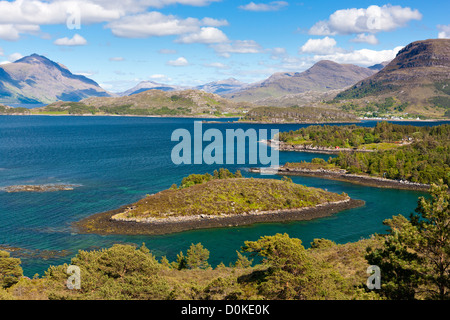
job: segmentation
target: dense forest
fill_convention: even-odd
[[[398,179],[427,184],[436,183],[440,180],[447,184],[450,182],[450,125],[443,125],[431,127],[425,126],[421,127],[413,126],[397,125],[381,121],[375,128],[365,128],[354,125],[348,126],[312,126],[295,131],[280,133],[280,141],[292,144],[310,144],[316,146],[350,148],[358,150],[364,149],[368,150],[373,149],[377,152],[341,152],[335,157],[329,159],[328,163],[333,164],[352,173],[362,173],[392,179]]]
[[[94,251],[79,251],[69,264],[80,268],[80,289],[69,288],[68,264],[49,267],[43,276],[37,275],[31,279],[23,275],[20,258],[11,257],[10,252],[0,251],[0,299],[26,299],[57,300],[77,299],[100,300],[108,299],[197,300],[230,300],[263,299],[267,300],[378,299],[396,300],[411,299],[450,299],[450,196],[447,185],[432,185],[430,198],[420,197],[416,211],[409,218],[399,215],[385,221],[389,229],[387,234],[374,236],[354,243],[338,244],[326,239],[315,239],[307,249],[299,239],[283,234],[262,237],[256,241],[246,241],[237,253],[236,261],[227,266],[222,263],[214,267],[208,263],[210,252],[200,243],[192,244],[187,251],[179,253],[174,261],[170,261],[164,256],[159,259],[144,245],[138,247],[131,245],[117,244],[110,248]],[[376,290],[367,288],[367,269],[369,265],[379,266],[381,273],[381,288]]]

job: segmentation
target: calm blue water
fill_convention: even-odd
[[[105,236],[76,234],[70,224],[94,213],[110,210],[136,201],[145,196],[168,188],[174,183],[179,184],[182,178],[191,173],[205,173],[221,167],[244,170],[245,166],[174,165],[171,161],[171,150],[177,143],[170,140],[173,131],[180,128],[193,129],[194,119],[122,117],[102,117],[0,116],[0,185],[63,183],[82,185],[72,191],[65,191],[45,193],[12,193],[0,192],[0,245],[8,245],[33,250],[69,250],[71,255],[61,258],[46,260],[30,258],[22,258],[22,266],[27,276],[42,275],[49,265],[68,263],[78,250],[108,247],[115,243],[145,243],[158,258],[165,255],[172,261],[178,252],[184,251],[193,243],[201,242],[211,252],[210,263],[214,266],[222,261],[226,264],[236,261],[236,253],[246,240],[256,240],[261,236],[287,232],[290,236],[300,238],[306,247],[315,238],[327,238],[340,243],[359,240],[372,234],[386,232],[382,220],[398,214],[408,215],[415,209],[420,192],[382,189],[354,185],[349,183],[306,177],[291,177],[297,183],[326,189],[337,193],[345,192],[355,199],[366,200],[366,207],[344,211],[332,217],[306,222],[264,224],[242,227],[194,231],[162,236]],[[204,124],[204,129],[215,128],[222,130],[229,128],[278,129],[282,131],[294,130],[305,125],[257,125],[222,123],[218,124]],[[318,156],[328,160],[329,155],[287,152],[280,152],[280,163],[308,160]],[[366,121],[363,126],[374,126],[376,122]],[[258,177],[260,175],[243,172],[244,175]],[[413,123],[417,125],[431,125],[428,123]]]

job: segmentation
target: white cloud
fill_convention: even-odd
[[[147,9],[152,7],[159,8],[170,5],[177,4],[195,6],[205,6],[221,0],[128,0],[124,1],[120,0],[55,0],[51,1],[43,0],[20,0],[10,1],[0,0],[0,39],[13,41],[19,39],[21,33],[35,33],[40,31],[40,25],[66,25],[69,20],[79,18],[81,24],[90,24],[116,21],[129,15],[144,13]],[[225,25],[228,23],[224,20],[217,20],[209,18],[203,22],[204,25],[215,26]]]
[[[1,24],[0,22],[0,39],[11,41],[15,41],[19,39],[20,38],[20,34],[25,33],[35,34],[40,31],[40,27],[37,25],[31,25],[25,24],[21,25],[7,24]]]
[[[289,3],[285,1],[274,1],[267,4],[263,3],[258,3],[250,2],[249,4],[245,5],[239,6],[239,8],[247,11],[266,11],[264,12],[271,11],[277,11],[289,5]]]
[[[222,63],[218,62],[212,62],[214,63],[204,64],[205,67],[220,69],[229,69],[229,66],[226,65]]]
[[[0,38],[7,40],[18,40],[20,33],[34,33],[40,30],[41,25],[67,24],[68,18],[74,15],[82,17],[82,23],[87,24],[104,22],[119,18],[127,12],[122,8],[106,8],[102,0],[96,1],[100,3],[99,5],[95,0],[64,0],[51,2],[39,0],[18,0],[14,1],[0,1],[0,30],[10,29],[11,34],[7,36],[0,32]]]
[[[212,18],[207,17],[205,18],[204,18],[200,21],[201,25],[207,26],[214,27],[228,26],[229,25],[228,21],[223,19],[221,20],[214,19]]]
[[[87,42],[83,37],[78,34],[76,34],[70,39],[67,37],[61,38],[54,41],[55,46],[56,45],[63,46],[82,46],[87,44]]]
[[[177,52],[177,50],[171,49],[160,49],[158,52],[161,54],[176,54]]]
[[[270,49],[270,51],[272,54],[277,56],[284,55],[287,53],[286,49],[281,47],[275,47],[277,48]]]
[[[226,57],[230,57],[230,53],[246,54],[253,53],[258,53],[262,52],[262,48],[256,41],[252,40],[236,40],[231,42],[212,45],[213,49],[220,55]]]
[[[102,88],[106,90],[110,90],[114,88],[113,85],[105,83],[99,83],[99,86]]]
[[[20,36],[19,31],[11,24],[6,24],[8,25],[0,25],[0,39],[12,41],[17,40],[21,37]]]
[[[52,1],[40,0],[22,0],[8,1],[2,0],[0,3],[0,11],[2,14],[0,18],[0,24],[5,24],[9,23],[16,24],[31,24],[35,25],[50,24],[65,24],[68,17],[71,14],[79,13],[82,18],[82,23],[90,24],[115,20],[128,14],[133,14],[143,12],[152,7],[159,8],[170,5],[177,4],[196,6],[204,6],[221,0],[115,0],[56,0]]]
[[[109,61],[118,62],[126,61],[125,60],[125,58],[121,57],[113,57],[109,58]]]
[[[185,44],[192,43],[202,43],[206,44],[221,43],[229,41],[228,37],[220,30],[216,28],[210,27],[201,28],[199,32],[183,35],[176,40],[176,42],[185,43]]]
[[[419,20],[423,17],[419,11],[406,7],[387,5],[380,7],[376,5],[371,5],[367,9],[359,8],[361,9],[354,8],[339,10],[330,15],[329,19],[325,21],[318,21],[308,32],[314,35],[324,35],[374,33],[382,31],[391,31],[404,26],[411,20]]]
[[[149,12],[143,14],[128,16],[116,21],[109,23],[106,27],[111,29],[113,34],[120,37],[131,38],[145,38],[155,36],[164,36],[184,34],[197,31],[199,27],[199,20],[192,18],[182,20],[170,15],[168,16],[162,14],[158,12]]]
[[[369,66],[394,59],[397,54],[403,47],[399,46],[391,50],[384,50],[378,51],[366,49],[357,50],[349,52],[337,52],[333,54],[327,55],[316,55],[312,58],[316,61],[323,60],[330,60],[338,63],[353,64],[364,66]]]
[[[163,74],[154,74],[150,76],[149,79],[160,81],[162,81],[169,82],[173,80],[169,77]]]
[[[151,79],[163,79],[167,78],[167,76],[163,74],[154,74],[149,77]]]
[[[170,5],[177,4],[193,6],[206,6],[214,2],[218,2],[222,0],[147,0],[145,1],[131,1],[134,2],[141,2],[145,4],[149,7],[153,7],[160,8]],[[103,2],[107,2],[110,0],[98,0],[96,1]],[[117,2],[125,2],[127,1],[122,1],[118,0]]]
[[[335,40],[336,39],[331,38],[327,36],[328,37],[326,37],[322,39],[310,39],[300,48],[299,53],[307,53],[326,54],[330,54],[336,51],[337,50],[336,45],[337,44]]]
[[[189,65],[189,63],[186,58],[182,57],[177,58],[179,59],[173,60],[169,60],[167,63],[167,65],[179,67],[180,66],[185,66]]]
[[[362,33],[363,34],[358,34],[355,39],[349,40],[356,43],[366,43],[374,45],[378,44],[379,42],[375,35]]]
[[[8,54],[7,60],[0,62],[0,65],[8,64],[16,61],[24,57],[23,56],[23,55],[19,53],[14,53],[9,55]],[[0,56],[4,56],[4,52],[2,48],[0,48]]]
[[[311,57],[307,56],[308,57],[302,56],[303,57],[292,56],[286,55],[280,59],[279,63],[270,64],[264,62],[259,65],[266,66],[266,72],[271,71],[269,75],[278,72],[299,72],[303,71],[312,66],[314,62]]]
[[[438,38],[443,39],[450,39],[450,25],[438,25],[437,27],[439,31],[438,36]]]
[[[280,47],[276,47],[274,48],[269,49],[265,50],[269,53],[270,53],[270,58],[273,60],[279,60],[284,58],[288,56],[287,51],[285,48]]]
[[[191,33],[196,33],[201,32],[201,27],[215,25],[219,26],[225,23],[223,20],[217,20],[210,18],[205,18],[201,20],[194,18],[181,19],[172,15],[165,15],[159,12],[154,11],[140,14],[127,16],[107,24],[106,27],[111,29],[112,33],[117,36],[127,38],[144,38],[156,36],[162,36],[181,35]]]
[[[91,77],[91,76],[96,74],[99,72],[90,70],[88,71],[80,71],[74,72],[74,74],[79,75],[81,75],[87,77]]]
[[[19,53],[14,53],[8,56],[8,60],[11,62],[14,62],[24,57],[23,56],[23,55]]]

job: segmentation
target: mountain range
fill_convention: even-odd
[[[295,72],[275,73],[267,79],[261,82],[251,85],[244,89],[234,93],[226,94],[225,97],[237,101],[250,101],[256,104],[267,104],[263,101],[269,98],[272,103],[277,103],[272,98],[279,98],[288,95],[299,94],[311,91],[324,92],[339,89],[343,89],[354,84],[359,81],[372,75],[377,71],[371,69],[349,64],[341,64],[326,60],[318,62],[304,72]]]
[[[123,92],[116,94],[119,96],[128,96],[139,93],[149,90],[159,90],[167,92],[172,91],[179,91],[189,89],[189,87],[172,85],[159,83],[152,81],[142,81],[132,88]]]
[[[279,72],[262,81],[250,84],[241,82],[233,78],[216,81],[194,87],[182,87],[158,83],[151,81],[143,81],[133,88],[122,93],[118,96],[125,96],[149,90],[156,89],[164,91],[199,90],[220,95],[228,99],[238,102],[250,102],[258,105],[277,106],[285,106],[309,104],[317,101],[334,97],[338,92],[375,73],[383,68],[388,62],[381,63],[368,68],[361,67],[349,64],[340,64],[330,61],[323,60],[318,62],[309,69],[303,72]]]
[[[336,100],[350,102],[354,106],[369,109],[373,106],[386,107],[386,102],[393,107],[397,106],[405,112],[413,112],[432,116],[441,115],[446,112],[450,117],[450,39],[430,39],[411,43],[398,52],[396,58],[374,75],[362,80],[336,96]]]
[[[162,84],[151,81],[142,82],[133,88],[119,94],[110,93],[103,89],[94,81],[84,76],[71,73],[67,67],[36,54],[21,59],[13,63],[0,65],[0,104],[29,103],[43,103],[48,104],[58,101],[82,102],[81,105],[68,105],[63,103],[56,106],[66,112],[76,112],[76,108],[80,107],[84,110],[94,111],[99,108],[106,110],[108,105],[132,110],[146,108],[145,103],[150,103],[151,112],[164,112],[159,109],[165,107],[172,110],[180,106],[185,109],[181,112],[208,113],[208,107],[212,113],[235,112],[242,112],[254,106],[324,106],[339,109],[361,115],[370,114],[417,114],[433,117],[450,117],[450,39],[430,39],[411,43],[403,48],[392,61],[386,61],[368,68],[329,61],[320,61],[304,72],[288,72],[276,73],[264,80],[253,84],[243,83],[233,78],[217,81],[194,87],[185,87]]]
[[[0,103],[9,104],[21,103],[25,104],[44,103],[50,103],[59,100],[63,100],[78,101],[85,98],[94,96],[103,97],[111,96],[112,95],[103,89],[94,81],[84,76],[71,73],[64,65],[56,63],[43,56],[34,54],[22,58],[12,63],[0,65]]]
[[[212,93],[221,95],[238,91],[248,86],[248,84],[241,82],[236,79],[232,78],[228,78],[228,79],[211,82],[201,85],[193,87],[172,85],[159,83],[152,81],[143,81],[139,83],[134,87],[124,92],[118,93],[119,96],[127,96],[138,93],[148,90],[159,90],[168,92],[171,91],[194,90],[201,90],[208,93]]]
[[[234,78],[230,78],[190,87],[165,84],[152,81],[142,81],[132,88],[121,93],[110,93],[103,89],[93,80],[81,75],[74,74],[64,65],[52,61],[41,55],[33,54],[11,63],[0,65],[0,103],[7,104],[25,104],[42,103],[47,104],[59,101],[72,101],[77,102],[89,97],[99,97],[128,96],[150,90],[172,91],[193,90],[198,90],[223,96],[237,102],[256,102],[262,99],[283,97],[283,96],[308,92],[323,92],[345,88],[374,73],[374,70],[353,65],[343,65],[329,61],[320,61],[304,72],[298,73],[293,72],[277,73],[262,81],[251,84],[241,82]],[[277,106],[277,101],[267,100]]]

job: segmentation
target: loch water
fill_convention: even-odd
[[[41,184],[74,184],[80,186],[73,190],[41,193],[26,192],[12,193],[0,191],[0,246],[6,246],[22,248],[22,266],[26,276],[41,275],[52,265],[67,263],[80,250],[90,250],[111,247],[114,243],[145,244],[159,258],[166,255],[171,262],[180,251],[186,251],[192,243],[202,243],[210,252],[210,265],[215,266],[221,262],[227,264],[236,260],[236,253],[246,240],[256,240],[265,235],[287,233],[292,237],[300,238],[306,248],[314,238],[326,238],[342,244],[387,231],[382,221],[400,213],[407,216],[417,207],[417,198],[426,194],[422,192],[376,188],[343,182],[310,177],[291,177],[295,183],[316,187],[339,193],[345,192],[355,199],[363,199],[366,206],[344,211],[330,217],[307,221],[259,224],[248,226],[199,230],[159,236],[133,236],[78,234],[71,224],[93,214],[117,208],[168,188],[175,183],[179,185],[182,178],[192,173],[211,173],[222,166],[234,171],[239,169],[247,177],[260,177],[259,174],[245,172],[251,165],[176,165],[171,162],[171,151],[177,143],[170,140],[175,129],[183,128],[192,132],[196,118],[178,118],[75,116],[0,116],[0,188],[12,185]],[[294,130],[307,125],[301,124],[253,124],[231,123],[221,119],[220,123],[203,123],[204,129],[215,128],[222,131],[228,129],[277,129],[281,131]],[[280,152],[280,163],[301,161],[319,157],[328,159],[331,155],[293,152]],[[441,122],[400,122],[401,124],[436,125]],[[64,250],[68,254],[52,256],[39,253],[58,252]],[[358,125],[375,126],[377,121],[364,121]],[[264,178],[282,178],[279,176],[264,176]]]

